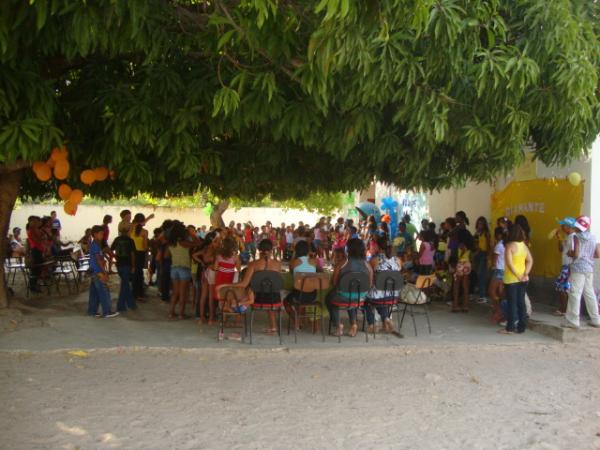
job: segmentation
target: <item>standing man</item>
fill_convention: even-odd
[[[568,295],[568,301],[567,310],[563,327],[579,329],[580,320],[580,305],[582,293],[584,297],[587,311],[590,317],[590,326],[600,329],[600,317],[598,311],[598,305],[593,286],[594,259],[599,257],[600,255],[596,247],[596,238],[591,234],[589,230],[591,223],[590,217],[585,216],[580,216],[576,221],[575,225],[576,231],[573,241],[574,245],[574,249],[567,254],[572,258],[571,271],[569,279],[571,285]]]

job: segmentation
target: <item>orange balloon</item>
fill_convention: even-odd
[[[72,188],[68,185],[64,183],[59,186],[58,190],[58,194],[61,199],[66,201],[67,199],[68,201],[72,193]]]
[[[83,183],[89,185],[93,184],[96,180],[96,175],[94,170],[87,169],[82,172],[81,173],[80,178]]]
[[[54,175],[58,180],[62,180],[66,179],[69,173],[70,166],[68,161],[63,159],[56,161],[56,163],[54,169]]]
[[[53,169],[54,168],[56,164],[56,160],[49,158],[46,163],[49,167]]]
[[[55,161],[64,160],[68,159],[68,153],[67,149],[64,146],[60,148],[57,147],[53,148],[51,154],[50,158]]]
[[[105,167],[99,167],[94,170],[95,176],[96,181],[104,181],[109,176],[109,172],[107,168]]]
[[[65,203],[63,208],[66,214],[67,213],[69,215],[75,215],[75,214],[77,210],[77,204],[72,203],[69,199]]]
[[[83,197],[83,193],[82,191],[78,189],[74,189],[70,194],[68,201],[73,204],[77,205],[78,204],[82,201]]]
[[[41,164],[37,166],[37,170],[34,171],[36,175],[39,180],[44,182],[49,180],[52,174],[51,169],[46,163],[41,163]]]
[[[42,161],[34,161],[32,165],[32,169],[36,174],[46,163]]]

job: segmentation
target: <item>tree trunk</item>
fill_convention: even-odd
[[[4,260],[8,256],[7,252],[9,243],[7,239],[12,212],[20,189],[22,173],[22,169],[4,171],[0,165],[0,256],[0,308],[8,308],[8,295],[4,270]]]
[[[221,200],[214,208],[210,216],[210,221],[212,226],[218,228],[225,228],[225,224],[223,220],[222,216],[228,208],[229,204],[229,200]]]

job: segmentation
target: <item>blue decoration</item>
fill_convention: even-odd
[[[379,223],[381,216],[380,210],[374,203],[368,202],[362,202],[356,206],[356,210],[360,213],[362,219],[366,219],[370,215],[374,216],[377,223]]]
[[[389,215],[391,220],[389,224],[390,232],[390,239],[394,238],[396,234],[398,225],[398,214],[397,210],[399,203],[391,197],[386,197],[382,199],[381,210],[385,211]]]

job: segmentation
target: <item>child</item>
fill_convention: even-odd
[[[433,245],[433,241],[436,236],[427,230],[420,233],[421,244],[420,245],[418,257],[418,273],[421,275],[431,275],[433,272],[434,254],[435,250]]]
[[[136,304],[133,295],[130,283],[133,269],[135,262],[135,245],[133,241],[129,236],[127,232],[122,231],[112,244],[111,249],[116,259],[116,263],[117,271],[121,281],[119,295],[117,305],[117,310],[122,312],[127,311],[127,308],[132,309],[136,309]]]
[[[504,243],[505,231],[503,227],[497,227],[494,232],[494,237],[496,244],[493,251],[492,260],[492,274],[488,290],[488,295],[492,302],[493,310],[492,321],[498,323],[505,319],[500,307],[500,302],[504,295],[504,287],[503,282],[505,263],[505,247]]]
[[[471,269],[471,255],[473,248],[473,238],[470,232],[464,228],[457,229],[456,237],[458,246],[458,251],[456,269],[454,273],[453,299],[452,312],[468,312],[469,285]],[[463,295],[462,308],[459,304],[459,297],[461,286],[463,290]]]
[[[565,217],[562,221],[558,221],[564,234],[564,240],[561,240],[560,234],[556,232],[556,237],[558,241],[558,248],[561,253],[561,270],[555,282],[555,288],[559,294],[559,306],[553,315],[562,316],[565,314],[567,305],[568,294],[570,287],[569,279],[570,273],[570,266],[573,260],[568,254],[570,252],[574,249],[574,241],[573,239],[575,235],[576,219],[572,217]]]
[[[93,240],[90,246],[90,269],[92,273],[89,295],[88,311],[88,315],[92,316],[101,317],[98,313],[98,302],[102,307],[102,318],[109,318],[116,317],[120,313],[111,311],[111,299],[108,287],[108,274],[105,267],[105,261],[102,250],[103,232],[102,226],[96,224],[91,230]]]
[[[226,237],[222,242],[221,247],[217,253],[216,259],[214,265],[215,270],[214,293],[214,298],[219,301],[226,300],[219,297],[219,286],[226,284],[230,284],[234,283],[236,268],[239,272],[241,265],[240,260],[237,254],[238,247],[236,242],[230,237]]]
[[[154,285],[153,276],[156,272],[158,281],[159,275],[157,269],[157,255],[159,250],[160,244],[160,236],[162,232],[162,228],[155,228],[153,231],[153,236],[149,242],[150,258],[148,272],[148,285],[150,286]]]

